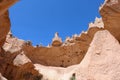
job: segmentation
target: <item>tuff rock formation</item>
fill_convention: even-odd
[[[100,7],[100,13],[102,17],[105,29],[109,30],[120,42],[120,36],[119,38],[120,34],[120,30],[119,32],[120,28],[120,0],[105,0],[104,4]]]
[[[35,64],[35,69],[39,71],[42,75],[43,73],[43,80],[47,80],[45,79],[52,80],[70,80],[70,79],[75,72],[76,76],[76,80],[120,80],[120,60],[119,62],[120,56],[120,45],[118,41],[108,32],[110,31],[104,30],[103,31],[99,31],[95,34],[94,39],[93,39],[87,52],[85,57],[80,64],[67,67],[68,68],[53,67],[49,67],[43,66],[39,64]]]
[[[0,48],[3,46],[4,42],[5,42],[6,36],[10,30],[10,24],[9,15],[8,8],[18,1],[19,0],[0,0]],[[1,50],[2,49],[0,49],[0,50]]]
[[[8,80],[2,76],[0,72],[0,80]]]
[[[65,41],[64,41],[59,37],[58,33],[55,33],[55,37],[53,39],[51,44],[47,47],[45,47],[37,45],[36,47],[32,46],[32,42],[19,39],[13,35],[10,31],[10,24],[8,8],[16,2],[18,1],[16,0],[0,0],[0,80],[70,80],[74,78],[77,80],[120,80],[120,60],[119,62],[120,56],[120,45],[119,43],[120,39],[119,35],[120,35],[119,31],[120,5],[120,0],[105,0],[104,4],[100,7],[100,13],[102,17],[103,18],[96,18],[94,22],[89,24],[88,30],[83,32],[79,34],[76,34],[71,37],[67,37]]]
[[[55,47],[60,46],[62,45],[62,39],[60,38],[58,33],[55,33],[55,36],[52,41],[52,46],[57,46]]]

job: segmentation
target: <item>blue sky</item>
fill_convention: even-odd
[[[27,40],[31,40],[33,44],[34,45],[38,44],[42,44],[46,46],[47,44],[51,43],[53,37],[55,32],[58,32],[60,36],[64,40],[67,36],[71,36],[76,33],[79,34],[82,30],[86,31],[88,27],[88,23],[93,22],[95,18],[96,17],[100,17],[98,9],[101,4],[102,4],[104,0],[22,0],[10,8],[10,12],[11,24],[12,33],[16,36],[21,39]]]

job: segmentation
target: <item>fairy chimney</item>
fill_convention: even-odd
[[[63,45],[62,44],[62,40],[59,36],[58,32],[56,32],[54,37],[52,41],[52,46],[56,46],[55,47]]]

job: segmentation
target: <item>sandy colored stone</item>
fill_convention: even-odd
[[[38,73],[38,71],[34,69],[34,65],[31,63],[27,63],[23,65],[17,70],[16,76],[14,76],[14,80],[41,80],[41,79],[43,76],[42,75]]]
[[[38,70],[42,75],[43,73],[43,78],[42,80],[48,79],[49,80],[70,80],[70,79],[75,72],[76,76],[76,80],[120,80],[120,62],[119,63],[120,55],[120,45],[118,41],[111,35],[109,31],[105,30],[101,31],[98,31],[95,35],[94,39],[93,39],[91,44],[90,45],[89,49],[85,56],[85,57],[80,64],[67,67],[68,68],[54,67],[50,67],[52,66],[47,67],[39,64],[36,64],[34,65],[36,70]]]
[[[10,24],[9,14],[7,10],[3,15],[0,16],[0,47],[4,44],[6,37],[6,36],[8,33],[10,29],[10,26],[11,22]]]
[[[2,76],[0,72],[0,80],[8,80]]]
[[[10,51],[8,52],[13,53],[21,50],[23,45],[25,45],[25,41],[17,38],[18,37],[14,37],[9,31],[9,33],[6,38],[6,40],[3,46],[3,48],[6,52]]]
[[[100,7],[100,13],[102,17],[104,25],[104,28],[110,31],[116,38],[117,39],[120,41],[120,36],[119,38],[120,34],[120,0],[105,0],[104,4]]]
[[[56,32],[54,37],[52,41],[52,46],[58,47],[62,45],[62,39],[60,38],[58,33]]]
[[[17,52],[13,54],[12,54],[8,52],[6,53],[7,52],[3,52],[4,54],[4,56],[1,56],[0,54],[0,71],[4,77],[5,76],[8,80],[40,80],[42,77],[42,75],[38,73],[38,71],[34,69],[34,66],[32,62],[28,62],[27,59],[26,59],[22,59],[27,57],[24,56],[20,58],[19,56],[21,55],[18,53],[22,53],[21,52]],[[14,62],[16,59],[17,58],[18,64],[21,64],[19,65],[15,65]],[[18,62],[18,57],[19,57],[19,61]],[[22,61],[24,60],[24,62]]]
[[[25,52],[21,52],[21,53],[17,55],[15,59],[13,60],[13,64],[16,66],[20,66],[25,64],[29,62],[31,62],[31,60],[23,53]]]
[[[4,42],[5,42],[6,36],[8,33],[10,29],[10,23],[11,25],[9,17],[8,8],[18,1],[19,0],[1,0],[0,3],[0,47],[3,46]]]
[[[9,15],[7,9],[17,1],[18,0],[1,0],[0,5],[0,47],[3,46],[3,48],[0,48],[0,76],[3,80],[7,80],[5,78],[9,80],[62,80],[70,80],[73,76],[74,72],[76,80],[120,80],[120,60],[119,62],[120,56],[120,45],[119,43],[120,39],[119,34],[120,36],[119,30],[120,30],[119,26],[120,16],[120,0],[105,0],[104,4],[100,7],[100,12],[102,16],[102,18],[96,18],[94,22],[89,24],[89,27],[87,31],[83,31],[82,33],[73,35],[72,37],[67,37],[65,41],[63,42],[62,40],[56,32],[55,36],[52,41],[52,44],[47,47],[39,46],[34,47],[30,41],[25,41],[13,36],[12,33],[8,33],[10,29],[10,24]]]
[[[10,52],[10,53],[14,53],[18,51],[24,51],[25,55],[34,63],[38,63],[43,65],[50,66],[66,67],[72,65],[79,64],[84,57],[89,47],[89,45],[91,42],[93,38],[95,33],[100,30],[104,30],[103,29],[96,26],[97,27],[92,27],[88,29],[87,33],[82,32],[80,36],[74,36],[68,40],[67,40],[64,42],[61,43],[64,43],[60,46],[61,45],[46,47],[39,46],[35,47],[31,45],[27,42],[23,40],[19,39],[15,38],[17,37],[11,36],[13,34],[8,34],[6,40],[6,41],[3,47],[4,50]],[[54,41],[59,40],[57,41],[61,42],[61,39],[60,39],[57,34],[53,41],[54,44]],[[71,39],[72,41],[72,42],[70,41]]]
[[[18,0],[0,0],[0,16],[1,16],[7,11],[9,7],[16,3]]]

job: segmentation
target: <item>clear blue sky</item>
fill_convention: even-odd
[[[88,27],[88,23],[93,22],[95,18],[96,17],[100,17],[98,9],[101,4],[102,4],[104,0],[20,0],[19,2],[10,8],[11,27],[12,31],[14,35],[21,39],[27,40],[31,40],[33,42],[33,46],[34,45],[42,43],[44,45],[46,45],[51,42],[55,32],[58,32],[60,36],[64,40],[67,36],[71,36],[76,33],[79,34],[82,30],[86,31]]]

